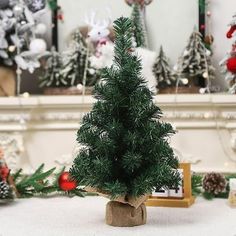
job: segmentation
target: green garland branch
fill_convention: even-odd
[[[194,173],[192,176],[192,192],[194,196],[201,196],[206,199],[208,200],[212,200],[216,198],[227,199],[229,196],[230,190],[229,183],[230,179],[235,178],[236,178],[236,174],[232,174],[224,175],[217,173],[211,172],[213,173],[208,173],[204,175],[196,174]]]

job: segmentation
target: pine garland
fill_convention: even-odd
[[[60,175],[64,172],[65,168],[66,167],[60,168],[62,169],[57,172],[55,172],[56,168],[53,168],[47,171],[44,171],[44,164],[43,164],[39,166],[39,167],[33,174],[28,176],[22,174],[23,169],[21,169],[14,174],[12,176],[15,183],[15,186],[18,193],[21,198],[26,198],[38,196],[46,196],[50,194],[63,194],[76,195],[81,197],[85,196],[83,194],[84,191],[78,189],[70,191],[71,192],[66,192],[60,189],[58,182]]]

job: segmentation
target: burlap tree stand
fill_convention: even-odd
[[[146,208],[145,204],[143,203],[148,199],[149,195],[145,195],[138,198],[135,198],[131,196],[122,196],[118,197],[107,203],[106,208],[106,224],[117,227],[130,227],[142,225],[146,224],[147,215]],[[85,191],[99,194],[99,195],[110,199],[110,195],[106,193],[94,188],[90,187],[85,187]]]
[[[111,201],[107,203],[106,208],[106,224],[113,226],[120,227],[130,227],[142,225],[146,224],[147,215],[146,210],[146,206],[142,203],[137,209],[133,207],[128,204],[126,204],[114,201]]]

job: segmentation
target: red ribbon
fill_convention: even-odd
[[[232,38],[234,33],[236,30],[236,25],[233,25],[233,27],[232,25],[230,29],[227,33],[227,38]]]

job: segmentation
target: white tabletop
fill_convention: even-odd
[[[33,198],[35,199],[18,200],[9,205],[0,205],[0,236],[25,236],[29,235],[34,236],[101,236],[105,235],[110,236],[193,236],[236,236],[236,209],[230,208],[227,204],[226,200],[219,199],[212,201],[208,201],[198,198],[195,204],[190,209],[162,208],[148,207],[148,220],[146,225],[132,228],[118,228],[107,226],[104,222],[106,199],[101,197],[71,198],[57,197],[55,198],[43,199]]]

